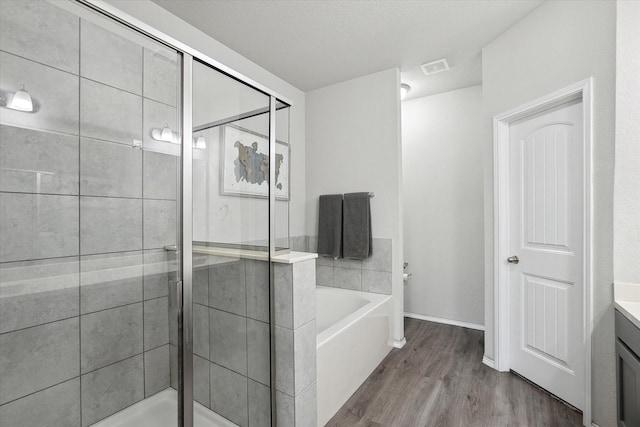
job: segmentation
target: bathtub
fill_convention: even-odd
[[[325,287],[317,287],[317,310],[316,317],[317,339],[317,410],[318,426],[324,426],[375,369],[392,348],[391,338],[391,296],[357,291]]]

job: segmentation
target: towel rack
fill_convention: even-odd
[[[372,198],[375,196],[375,193],[373,192],[369,192],[368,195],[371,199]]]

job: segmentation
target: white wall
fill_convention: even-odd
[[[290,228],[292,236],[305,234],[305,120],[305,96],[303,92],[202,32],[149,0],[105,0],[105,3],[112,5],[131,16],[192,47],[236,71],[288,98],[292,103],[290,118],[291,160],[291,196],[290,215],[291,221]]]
[[[614,277],[616,281],[640,284],[640,1],[619,1],[617,5],[616,88],[616,160],[614,199]]]
[[[404,248],[404,259],[409,262],[409,270],[413,275],[405,286],[405,312],[454,320],[484,326],[484,291],[483,166],[482,159],[483,145],[482,86],[475,86],[467,88],[402,102]]]
[[[373,238],[392,238],[393,258],[393,290],[395,309],[395,339],[404,338],[402,315],[402,270],[401,159],[400,129],[399,70],[394,68],[309,92],[306,93],[307,181],[306,191],[307,197],[307,235],[317,235],[318,197],[322,194],[374,191],[376,196],[371,200]]]
[[[615,43],[616,3],[611,1],[564,1],[544,3],[521,21],[483,49],[483,96],[485,104],[485,129],[483,139],[485,146],[485,318],[485,351],[487,356],[494,357],[493,329],[493,179],[491,118],[495,115],[586,78],[594,76],[593,142],[594,228],[593,250],[594,254],[593,270],[594,322],[592,357],[592,400],[594,421],[603,427],[616,426],[614,343],[614,331],[612,299],[613,264],[613,203],[615,96]]]

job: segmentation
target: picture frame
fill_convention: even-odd
[[[270,157],[266,154],[269,150],[269,137],[237,125],[227,124],[221,127],[221,195],[261,198],[268,198],[269,194],[268,175],[268,167],[270,163]],[[276,173],[276,200],[290,200],[290,148],[289,144],[276,140],[276,158],[278,162]]]

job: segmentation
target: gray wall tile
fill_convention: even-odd
[[[209,340],[209,308],[199,304],[193,304],[193,352],[202,357],[208,359],[210,347]]]
[[[354,269],[334,268],[334,285],[344,289],[361,290],[362,282],[362,271]]]
[[[49,2],[29,0],[0,2],[0,49],[42,63],[73,73],[78,74],[79,58],[78,46],[79,42],[79,18]]]
[[[71,256],[78,254],[78,198],[71,196],[40,195],[24,194],[0,193],[0,235],[4,241],[0,246],[0,262]]]
[[[143,142],[145,147],[152,147],[155,145],[152,136],[151,136],[153,129],[157,129],[162,130],[165,125],[168,125],[173,132],[176,133],[178,120],[177,113],[177,108],[145,98],[144,103],[143,130]]]
[[[270,383],[270,336],[269,324],[250,319],[247,319],[247,345],[248,377],[268,386]]]
[[[276,391],[276,408],[278,424],[278,427],[295,427],[295,405],[293,397],[279,391]]]
[[[110,141],[132,146],[133,139],[142,140],[141,130],[142,126],[142,97],[108,86],[82,78],[80,94],[80,130],[82,136]]]
[[[82,315],[88,313],[142,301],[142,285],[143,273],[141,252],[128,252],[122,253],[94,255],[81,257],[80,294]]]
[[[176,241],[176,201],[152,200],[143,200],[144,210],[144,249],[151,249],[162,248],[168,245],[174,245]]]
[[[332,266],[325,266],[317,264],[316,275],[316,279],[317,285],[324,286],[334,286],[334,270]]]
[[[143,352],[142,342],[143,329],[142,308],[142,303],[133,304],[81,316],[81,372],[86,373]]]
[[[82,196],[80,200],[80,247],[83,255],[113,252],[120,252],[138,250],[142,249],[142,200]]]
[[[170,366],[169,345],[165,345],[144,353],[144,373],[145,397],[150,396],[167,388],[170,386]]]
[[[240,426],[241,427],[248,426],[247,395],[247,378],[213,363],[210,364],[210,379],[211,409],[221,415]]]
[[[212,308],[210,311],[210,360],[220,365],[239,373],[246,375],[247,371],[247,319],[243,317],[228,313]]]
[[[309,260],[293,264],[293,329],[297,328],[316,318],[316,267],[315,260]]]
[[[43,130],[48,130],[77,135],[78,131],[79,110],[78,91],[78,77],[4,52],[0,52],[0,67],[2,71],[0,79],[1,96],[8,99],[10,95],[3,91],[15,92],[24,85],[26,90],[30,93],[34,106],[34,113],[28,113],[2,108],[1,123]]]
[[[78,181],[78,137],[74,136],[24,129],[16,127],[0,125],[0,191],[60,194],[78,194],[79,188]],[[40,171],[40,174],[25,171]]]
[[[143,357],[142,354],[136,356],[81,376],[82,394],[81,398],[82,414],[82,426],[87,426],[107,417],[143,399],[144,392]]]
[[[78,318],[73,318],[0,335],[0,379],[0,405],[7,402],[75,377],[79,372],[79,325]]]
[[[291,328],[293,327],[293,284],[293,266],[290,264],[274,264],[274,271],[275,315],[275,324],[282,327]]]
[[[240,260],[211,266],[209,270],[209,306],[241,315],[246,315],[245,265],[244,260]]]
[[[271,427],[271,407],[270,388],[252,380],[248,380],[248,427]]]
[[[308,236],[308,252],[313,253],[317,253],[317,236]]]
[[[291,250],[293,251],[308,252],[308,236],[295,236],[291,237]]]
[[[374,238],[373,241],[372,256],[362,261],[362,268],[365,270],[374,270],[379,271],[392,272],[392,239]]]
[[[291,396],[294,396],[294,373],[295,369],[294,354],[294,335],[292,330],[276,326],[276,389]]]
[[[392,295],[392,273],[388,272],[376,271],[362,270],[362,290],[365,291],[389,295]]]
[[[136,149],[131,146],[86,138],[81,138],[80,163],[80,190],[82,195],[138,198],[142,198],[142,150]]]
[[[362,269],[362,261],[360,260],[347,259],[341,258],[339,258],[334,260],[334,267],[342,268],[361,269]]]
[[[317,427],[317,385],[315,381],[308,388],[295,398],[295,427]]]
[[[32,426],[55,426],[80,427],[80,381],[78,377],[68,381],[14,401],[0,407],[0,420],[3,426],[19,426],[23,427]]]
[[[67,318],[78,315],[79,311],[78,297],[79,275],[79,262],[77,257],[67,258],[0,264],[0,334]]]
[[[295,366],[294,383],[295,387],[294,394],[296,397],[316,379],[316,332],[315,321],[312,321],[294,331],[294,348]]]
[[[143,166],[144,198],[159,199],[176,200],[176,191],[178,182],[177,167],[178,157],[172,155],[143,150]]]
[[[164,297],[156,299],[150,300],[144,302],[144,348],[147,350],[169,343],[169,310],[167,297]]]
[[[137,94],[142,95],[142,46],[135,42],[114,33],[104,28],[86,20],[81,20],[81,40],[80,47],[81,65],[80,74],[84,77]],[[130,32],[122,27],[121,31]]]
[[[178,363],[177,346],[169,343],[170,359],[170,381],[171,387],[177,390],[178,388]],[[208,365],[207,368],[208,370]]]
[[[209,361],[198,356],[194,355],[193,361],[194,377],[194,399],[199,403],[208,408],[210,408],[211,403],[210,400],[210,379],[209,367],[210,363]]]
[[[204,305],[209,305],[209,266],[203,266],[205,267],[194,268],[193,273],[193,302]]]
[[[144,53],[144,96],[170,105],[175,106],[177,97],[178,85],[178,56],[176,52],[159,46],[152,50],[145,46]]]
[[[151,299],[163,296],[167,296],[169,292],[169,280],[176,281],[170,276],[175,276],[176,265],[175,258],[175,253],[170,253],[163,249],[153,250],[144,251],[144,272],[143,289],[144,299]]]
[[[265,322],[269,322],[269,262],[253,260],[245,260],[247,304],[247,317]]]

